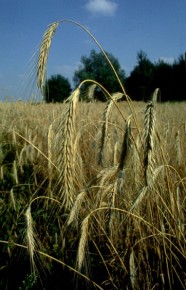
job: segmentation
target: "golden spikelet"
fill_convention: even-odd
[[[47,61],[52,39],[55,32],[59,24],[59,22],[55,22],[51,24],[50,24],[48,28],[44,34],[42,42],[40,47],[38,59],[37,64],[37,84],[39,89],[43,90],[43,86],[44,84],[46,67]]]
[[[93,84],[95,83],[92,84],[88,87],[87,98],[88,101],[93,101],[94,99],[94,95],[97,84]]]
[[[71,211],[70,212],[67,223],[67,227],[68,226],[75,220],[76,220],[77,217],[79,212],[82,208],[81,207],[83,201],[84,203],[86,195],[87,194],[86,191],[83,191],[79,193],[73,206]]]
[[[138,288],[137,277],[137,268],[135,264],[135,262],[134,251],[132,250],[130,255],[129,262],[130,278],[131,285],[133,290],[138,289],[140,288]]]
[[[181,160],[182,158],[181,155],[182,157],[181,147],[180,134],[179,129],[176,133],[175,137],[176,143],[175,141],[175,146],[177,161],[178,166],[182,165],[181,164]]]
[[[108,123],[112,108],[114,103],[123,97],[123,94],[121,93],[116,93],[112,95],[112,99],[108,101],[107,105],[103,113],[102,121],[103,123],[101,131],[101,137],[99,145],[98,163],[98,165],[103,165],[104,153],[105,144],[107,139],[108,133]]]
[[[129,152],[131,140],[131,127],[130,116],[127,121],[126,121],[124,137],[123,136],[123,141],[121,154],[118,167],[118,170],[121,171],[124,169],[127,157]]]
[[[10,190],[10,197],[11,203],[15,211],[16,211],[16,205],[14,193],[13,188]]]
[[[78,248],[77,257],[77,267],[78,271],[80,271],[82,267],[85,257],[85,252],[88,240],[89,221],[89,216],[88,216],[83,220],[81,230],[81,235]]]
[[[154,107],[152,102],[148,102],[150,103],[148,104],[145,112],[145,125],[144,138],[145,142],[144,153],[144,167],[145,183],[147,187],[153,177],[154,159],[154,145],[155,125],[155,118]]]
[[[31,212],[31,206],[29,205],[27,209],[25,214],[26,220],[26,237],[28,248],[28,250],[30,258],[31,265],[34,270],[34,256],[35,244],[34,233],[33,226],[33,222]]]
[[[75,191],[74,187],[75,175],[76,168],[74,163],[76,151],[74,146],[76,138],[76,122],[77,104],[79,100],[80,89],[78,87],[72,94],[69,99],[69,102],[66,110],[63,116],[61,124],[60,129],[62,133],[61,140],[61,144],[59,149],[58,164],[58,168],[60,172],[59,175],[55,191],[57,192],[59,200],[61,201],[63,205],[66,210],[71,210],[75,200]]]

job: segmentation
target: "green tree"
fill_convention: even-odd
[[[172,92],[173,76],[173,66],[161,60],[160,60],[156,63],[155,64],[155,70],[153,80],[153,84],[154,88],[159,88],[161,93],[161,101],[171,100],[173,91]]]
[[[173,65],[173,74],[172,91],[173,99],[176,101],[186,100],[186,65],[184,57],[181,55],[177,58],[179,59],[175,61]]]
[[[153,84],[153,79],[155,66],[154,65],[148,58],[146,53],[142,50],[137,53],[137,64],[134,68],[130,75],[127,79],[125,84],[127,91],[132,98],[136,100],[147,100],[151,94],[154,89]]]
[[[113,93],[121,90],[120,86],[113,71],[105,57],[102,53],[103,52],[98,53],[94,50],[93,49],[90,53],[89,57],[85,56],[82,56],[81,60],[81,64],[74,74],[74,78],[73,78],[75,86],[79,85],[83,80],[87,79],[91,79],[96,81],[106,88],[109,92],[109,93]],[[107,53],[108,56],[120,78],[121,82],[124,83],[125,79],[125,73],[123,69],[121,67],[117,58],[114,57],[111,53]],[[99,92],[98,88],[97,94],[98,98],[102,98],[104,96]]]
[[[62,102],[69,97],[69,96],[71,92],[71,87],[70,83],[67,78],[66,78],[61,75],[57,74],[58,75],[52,75],[46,82],[44,92],[45,90],[44,97],[44,98],[47,103],[54,102]]]

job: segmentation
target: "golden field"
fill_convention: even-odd
[[[185,240],[186,148],[186,103],[169,103],[118,102],[116,97],[106,103],[93,102],[87,103],[79,102],[77,89],[66,104],[37,104],[25,102],[0,103],[0,174],[1,248],[0,281],[1,289],[5,285],[11,289],[11,281],[17,277],[17,286],[13,289],[27,285],[27,289],[61,289],[62,285],[68,289],[106,289],[184,289],[186,280],[184,264],[186,248]],[[51,288],[54,282],[57,288]]]

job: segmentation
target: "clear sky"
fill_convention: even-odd
[[[141,50],[145,51],[150,60],[154,62],[161,58],[170,62],[177,58],[186,51],[186,0],[71,0],[0,0],[0,100],[7,96],[11,96],[23,98],[34,92],[33,82],[36,75],[36,64],[37,56],[36,52],[41,41],[44,32],[49,24],[62,19],[70,19],[79,22],[89,29],[106,51],[112,53],[119,61],[122,67],[128,75],[135,65],[136,61],[137,52]],[[48,69],[48,77],[52,74],[62,74],[71,81],[75,69],[77,69],[82,55],[89,55],[91,49],[97,49],[95,44],[86,33],[76,26],[69,23],[63,23],[57,30],[54,36],[49,56]]]

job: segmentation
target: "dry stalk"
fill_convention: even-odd
[[[13,165],[13,174],[15,181],[16,184],[19,184],[18,176],[17,167],[16,160],[14,160]]]
[[[52,196],[52,183],[53,171],[53,167],[51,163],[52,157],[53,157],[52,154],[52,150],[53,136],[54,138],[52,123],[49,127],[48,132],[48,170],[49,186],[49,191],[51,198]]]
[[[180,192],[180,188],[179,184],[176,188],[176,202],[178,214],[177,218],[179,233],[178,232],[179,239],[181,239],[181,235],[182,233],[184,237],[184,231],[185,227],[184,218],[183,207],[181,203]]]
[[[116,203],[117,195],[117,191],[118,185],[117,180],[116,180],[113,186],[113,190],[110,199],[110,203],[109,207],[110,207],[108,215],[109,215],[108,218],[109,236],[111,241],[113,242],[117,240],[115,239],[118,239],[118,231],[116,231],[117,227],[115,226],[117,221],[116,222],[117,216],[117,212],[113,211],[112,208],[116,208],[118,205]]]

